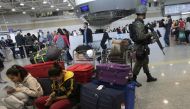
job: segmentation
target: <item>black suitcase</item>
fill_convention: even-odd
[[[121,109],[121,105],[123,101],[124,103],[124,92],[123,90],[119,90],[103,87],[103,89],[101,90],[97,90],[98,85],[92,83],[88,83],[88,84],[83,85],[81,91],[81,109]]]

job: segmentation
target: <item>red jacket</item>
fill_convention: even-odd
[[[68,41],[66,36],[65,35],[61,35],[63,39],[67,45],[69,48],[70,46],[70,45]],[[54,39],[55,44],[58,39],[59,35],[56,35],[54,38]]]
[[[181,20],[183,21],[179,21],[179,27],[180,29],[184,29],[185,27],[185,21]]]

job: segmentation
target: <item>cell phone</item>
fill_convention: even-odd
[[[12,88],[14,87],[7,85],[9,86],[5,86],[3,89],[3,90],[8,91],[15,90],[15,88]]]

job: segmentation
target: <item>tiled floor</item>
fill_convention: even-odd
[[[151,45],[150,66],[150,70],[153,76],[157,77],[159,81],[152,83],[147,83],[145,74],[142,71],[137,79],[143,84],[143,86],[139,88],[137,88],[136,93],[136,108],[134,109],[189,109],[190,107],[190,54],[190,46],[185,46],[181,45],[167,48],[165,50],[166,55],[164,56],[161,52],[156,45]],[[27,59],[23,59],[25,60],[17,60],[7,63],[5,63],[6,67],[6,68],[2,73],[2,75],[3,79],[7,80],[6,76],[5,75],[5,70],[13,64],[25,65],[30,63]],[[0,92],[0,97],[4,96],[4,93]],[[3,87],[3,84],[0,84],[0,87]],[[0,109],[4,109],[1,106]]]

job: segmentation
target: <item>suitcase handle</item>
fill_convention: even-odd
[[[96,105],[96,109],[99,109],[99,105],[98,107],[99,101],[99,95],[95,93],[94,95],[97,99]]]

